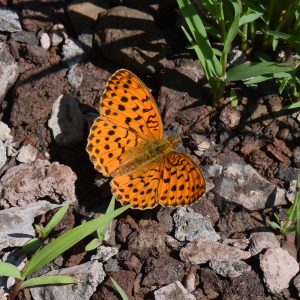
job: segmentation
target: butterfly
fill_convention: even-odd
[[[180,141],[180,137],[175,137],[164,138],[162,119],[155,101],[152,95],[142,81],[130,71],[125,69],[120,69],[114,73],[107,83],[100,102],[100,116],[95,119],[88,136],[87,151],[95,169],[107,176],[112,176],[111,186],[112,191],[123,205],[130,204],[133,208],[144,209],[152,208],[160,204],[164,206],[172,206],[189,205],[193,203],[205,193],[205,178],[199,167],[187,156],[173,150]]]

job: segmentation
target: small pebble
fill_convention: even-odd
[[[38,151],[36,148],[29,144],[30,145],[22,146],[16,158],[17,160],[18,161],[22,163],[29,163],[33,162],[36,158],[38,153]]]
[[[42,48],[47,49],[45,50],[49,49],[50,45],[50,38],[48,34],[47,33],[43,33],[41,36],[40,41],[40,45],[41,43]]]

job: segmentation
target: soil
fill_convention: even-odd
[[[143,0],[144,6],[138,1],[111,1],[111,6],[123,4],[151,14],[167,42],[168,48],[165,66],[151,74],[138,72],[139,77],[149,86],[158,102],[167,134],[181,134],[183,143],[182,150],[202,166],[213,165],[217,156],[222,153],[235,152],[264,178],[276,186],[288,190],[299,166],[299,160],[294,154],[300,141],[299,114],[277,114],[277,110],[289,103],[289,99],[279,96],[271,83],[262,84],[259,88],[238,85],[238,95],[241,100],[236,107],[232,107],[226,96],[222,107],[212,107],[212,98],[194,53],[185,49],[187,43],[181,30],[176,24],[178,20],[175,1],[169,1],[159,10],[160,4],[149,5]],[[86,122],[84,132],[86,137],[81,143],[71,147],[57,145],[47,124],[53,104],[60,94],[71,94],[79,100],[82,114],[99,113],[99,99],[108,78],[117,69],[127,67],[117,62],[110,60],[102,52],[100,47],[94,44],[79,66],[83,79],[78,89],[71,88],[67,78],[68,68],[63,61],[62,44],[45,49],[18,41],[7,34],[5,41],[18,64],[20,75],[1,103],[1,120],[11,128],[14,139],[20,146],[30,144],[38,148],[38,157],[69,166],[77,174],[76,188],[77,204],[70,210],[52,236],[55,237],[94,215],[105,212],[111,197],[109,180],[95,171],[85,150],[89,126]],[[191,293],[198,299],[297,299],[297,289],[291,285],[280,294],[274,295],[265,286],[257,255],[246,260],[253,270],[235,278],[226,278],[211,270],[208,264],[193,265],[180,259],[179,250],[185,243],[172,239],[167,244],[164,237],[173,235],[173,208],[156,207],[152,210],[130,210],[118,218],[115,225],[115,237],[105,242],[107,246],[119,246],[119,252],[113,260],[107,262],[107,277],[90,299],[119,299],[108,277],[112,276],[124,288],[130,299],[154,299],[154,290],[178,280],[183,284],[191,273],[195,276],[195,288]],[[251,233],[267,227],[275,212],[284,217],[289,205],[250,211],[227,201],[214,194],[213,183],[203,199],[191,206],[194,211],[210,218],[212,224],[222,239],[248,239]],[[36,34],[41,30],[48,32],[55,23],[64,23],[68,36],[77,38],[66,12],[68,1],[39,4],[21,1],[9,1],[9,6],[19,12],[23,29]],[[85,242],[64,254],[61,267],[73,266],[88,261],[91,254],[84,251]],[[295,235],[289,243],[278,237],[291,255],[295,256]],[[199,140],[209,143],[209,149],[199,147]],[[40,217],[45,222],[50,219],[53,212]],[[19,298],[30,299],[30,293],[24,292]]]

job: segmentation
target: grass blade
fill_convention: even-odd
[[[116,290],[119,294],[122,300],[127,300],[129,299],[126,293],[125,292],[117,282],[111,277],[110,278]]]
[[[122,207],[107,215],[101,216],[93,220],[89,221],[74,228],[65,233],[56,239],[39,250],[34,254],[22,273],[22,278],[24,278],[33,272],[39,269],[73,246],[81,240],[90,234],[94,232],[101,226],[110,221],[128,209],[130,205]]]
[[[78,282],[76,279],[70,276],[58,275],[51,275],[47,276],[42,276],[30,279],[27,280],[22,283],[20,289],[36,286],[47,285],[67,284],[73,284]]]
[[[1,262],[0,263],[0,276],[15,277],[13,278],[21,279],[21,275],[19,269],[14,265],[9,263]]]

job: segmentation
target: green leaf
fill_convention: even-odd
[[[127,300],[129,299],[126,293],[125,292],[115,280],[111,277],[110,278],[115,288],[119,294],[122,300]]]
[[[291,109],[295,109],[300,108],[300,101],[296,101],[298,102],[293,103],[282,108],[281,110]]]
[[[234,89],[232,88],[230,91],[231,102],[231,106],[233,107],[237,107],[238,105],[239,100],[236,93]]]
[[[26,242],[21,248],[21,252],[28,255],[33,253],[39,248],[42,246],[42,241],[38,238],[34,238]]]
[[[241,26],[247,23],[250,23],[261,17],[263,14],[262,12],[254,11],[249,8],[248,8],[247,12],[241,16],[239,23],[239,26]]]
[[[30,279],[27,280],[22,283],[20,289],[36,286],[47,285],[69,284],[73,284],[79,282],[74,278],[69,276],[59,275],[51,275],[47,276],[42,276]]]
[[[129,205],[122,207],[107,215],[101,216],[93,220],[89,221],[74,228],[65,233],[42,248],[37,251],[32,257],[28,264],[25,268],[22,273],[22,278],[24,278],[33,272],[39,269],[69,249],[84,238],[89,235],[95,231],[101,226],[105,224],[125,211],[131,206]]]
[[[294,70],[294,65],[291,63],[280,63],[264,61],[263,62],[255,63],[244,63],[236,66],[230,69],[227,73],[227,79],[230,81],[245,80],[254,77],[270,74],[285,72],[289,72]]]
[[[69,208],[70,205],[68,203],[64,205],[54,214],[54,215],[49,222],[45,227],[44,230],[44,234],[43,239],[47,238],[48,236],[51,232],[61,221]]]
[[[14,265],[9,263],[1,262],[0,263],[0,276],[15,277],[13,278],[21,279],[21,275],[19,269]]]
[[[191,33],[193,35],[193,39],[185,29],[184,32],[190,42],[193,40],[195,41],[194,48],[198,57],[200,63],[205,73],[208,80],[210,80],[214,77],[220,77],[222,73],[222,68],[220,63],[215,55],[212,47],[208,39],[206,30],[204,25],[200,17],[192,4],[190,0],[177,0],[181,14],[183,15]]]
[[[98,247],[102,244],[102,240],[98,239],[100,238],[95,238],[86,245],[85,248],[86,251],[91,251],[97,248]]]

